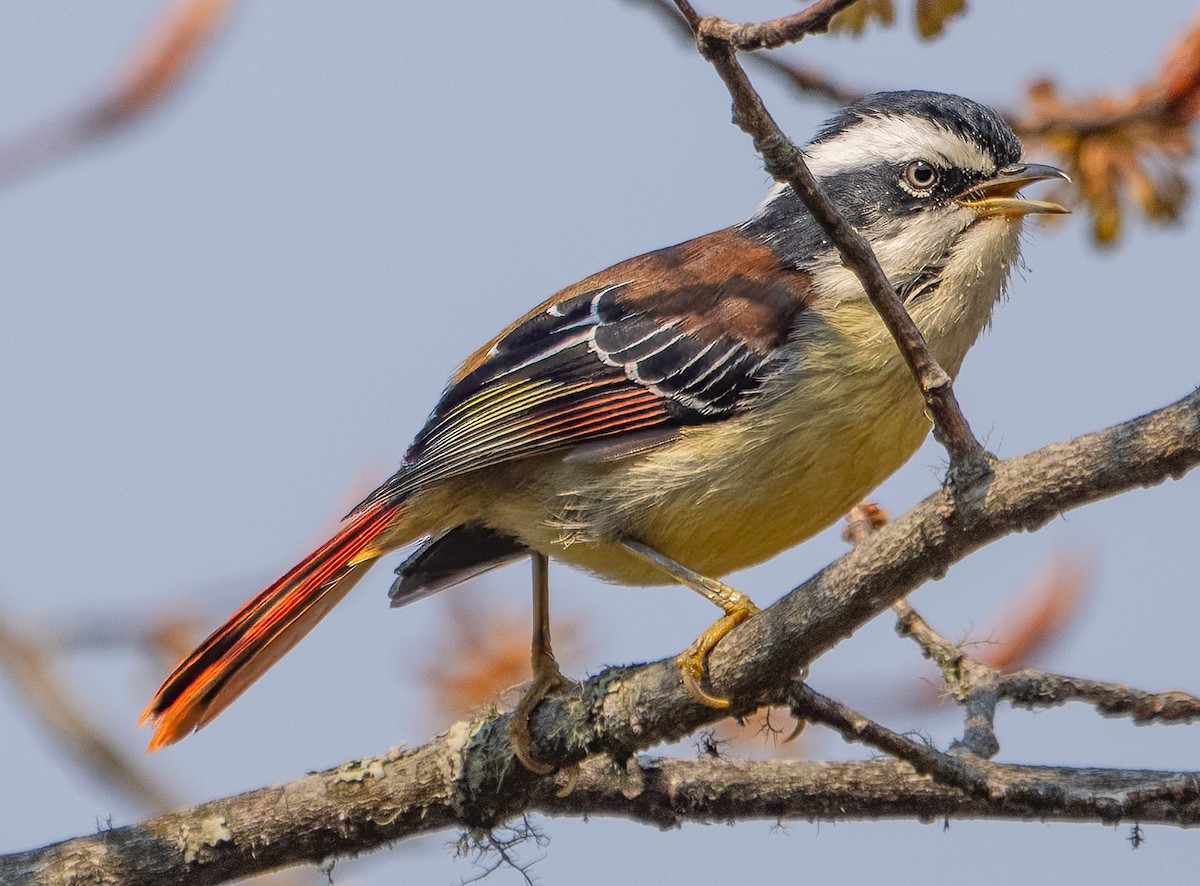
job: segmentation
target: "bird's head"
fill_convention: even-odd
[[[1019,189],[1038,180],[1067,177],[1057,168],[1022,161],[1022,145],[1008,124],[993,109],[959,96],[925,91],[906,91],[871,94],[829,120],[805,149],[809,168],[843,215],[868,239],[889,276],[897,286],[946,262],[967,237],[978,248],[992,241],[1011,243],[1004,265],[1016,257],[1016,231],[1024,215],[1067,212],[1058,204],[1018,197]],[[777,188],[749,225],[778,246],[792,263],[815,270],[840,262],[827,239],[785,184]]]

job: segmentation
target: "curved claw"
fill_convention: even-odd
[[[509,736],[514,755],[527,770],[536,775],[545,776],[558,771],[556,766],[538,761],[531,752],[530,718],[537,706],[547,695],[565,686],[567,682],[552,655],[546,655],[539,660],[532,683],[514,709],[508,725]]]
[[[728,708],[731,704],[729,699],[712,695],[704,690],[700,684],[709,654],[723,638],[739,624],[760,611],[748,598],[743,597],[735,608],[731,605],[724,616],[711,626],[683,653],[677,657],[676,662],[680,669],[684,686],[690,694],[703,704],[718,709]]]
[[[793,730],[782,742],[783,744],[787,744],[796,740],[803,732],[808,722],[803,719],[797,718]]]
[[[577,762],[571,764],[563,770],[564,776],[563,784],[555,791],[555,797],[560,798],[565,798],[570,796],[574,791],[578,783],[580,772],[580,766]]]
[[[729,699],[712,695],[704,690],[700,683],[700,676],[703,670],[703,656],[697,656],[692,653],[685,653],[677,657],[676,663],[679,667],[684,688],[698,701],[706,706],[718,709],[728,708],[731,704]]]
[[[509,723],[509,736],[514,755],[524,768],[535,775],[544,776],[552,774],[556,771],[556,767],[551,764],[541,762],[532,756],[530,747],[531,739],[528,726],[528,716],[519,716],[519,712],[515,712]]]
[[[719,709],[730,708],[731,700],[707,693],[700,685],[709,653],[736,626],[761,611],[747,596],[722,582],[699,573],[677,562],[645,544],[630,538],[617,540],[629,553],[643,561],[656,567],[673,579],[697,592],[724,610],[725,615],[707,629],[676,659],[684,686],[691,695],[704,705]]]

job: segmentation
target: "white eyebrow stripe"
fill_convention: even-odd
[[[923,117],[905,114],[867,117],[854,124],[842,133],[828,140],[810,145],[806,148],[807,162],[814,176],[820,178],[883,162],[898,163],[918,159],[989,174],[995,169],[995,161],[986,152],[951,130]]]

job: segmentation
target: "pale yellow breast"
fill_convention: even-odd
[[[891,339],[869,307],[840,309],[834,323],[815,340],[804,342],[804,361],[794,372],[781,379],[765,405],[738,418],[688,430],[681,441],[640,458],[606,468],[602,481],[585,487],[570,501],[555,534],[560,557],[624,583],[662,583],[662,577],[603,541],[605,535],[625,531],[669,557],[709,576],[719,576],[769,558],[805,539],[836,520],[912,455],[929,429],[921,398]]]

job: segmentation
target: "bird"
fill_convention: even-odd
[[[514,754],[532,772],[549,771],[530,749],[529,716],[545,695],[565,684],[550,643],[548,561],[552,558],[628,586],[683,584],[720,606],[724,614],[676,659],[683,685],[705,705],[725,707],[730,701],[704,688],[706,657],[730,630],[759,611],[749,597],[720,579],[796,545],[831,524],[910,458],[931,429],[922,395],[856,276],[790,186],[778,182],[749,220],[620,262],[561,290],[504,329],[461,363],[395,472],[352,510],[337,533],[235,612],[174,669],[145,709],[140,722],[154,725],[150,750],[166,746],[210,722],[313,627],[383,555],[416,543],[389,590],[392,606],[407,604],[510,561],[529,557],[533,571],[532,683],[509,720]],[[1024,161],[1021,142],[998,112],[969,98],[909,89],[870,95],[839,111],[803,148],[811,173],[842,215],[863,234],[937,361],[954,378],[1006,290],[1026,215],[1067,213],[1062,205],[1018,196],[1026,184],[1068,177],[1056,167]]]

